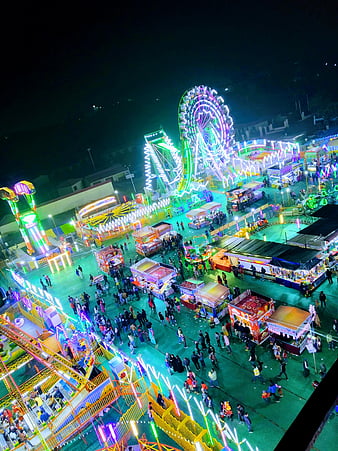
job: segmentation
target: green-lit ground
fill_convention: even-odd
[[[273,449],[313,391],[312,381],[319,378],[318,371],[319,364],[324,361],[328,369],[336,359],[336,352],[328,350],[324,335],[330,330],[333,319],[337,316],[337,299],[336,295],[338,284],[335,278],[333,286],[325,282],[320,288],[327,294],[327,309],[318,312],[323,326],[318,331],[322,335],[323,351],[313,357],[305,350],[301,357],[290,356],[287,365],[288,381],[278,379],[279,365],[272,357],[266,344],[257,348],[258,358],[264,363],[263,377],[268,381],[272,378],[283,386],[284,396],[280,403],[265,404],[261,398],[262,389],[266,388],[267,384],[251,383],[252,368],[242,343],[234,339],[231,344],[233,351],[230,355],[224,350],[217,349],[214,337],[215,329],[209,331],[211,340],[215,347],[219,363],[218,377],[221,389],[210,388],[210,393],[213,399],[216,413],[220,401],[229,400],[235,411],[238,401],[243,404],[251,417],[254,433],[249,435],[247,428],[235,419],[231,425],[235,427],[241,439],[247,438],[252,446],[257,446],[260,451],[269,451]],[[135,311],[145,307],[153,324],[157,345],[138,343],[137,354],[164,374],[168,374],[164,365],[164,354],[168,352],[190,357],[199,330],[206,331],[210,327],[202,320],[195,320],[191,311],[183,307],[177,316],[179,325],[187,337],[188,350],[178,343],[175,327],[160,325],[157,315],[150,314],[146,299],[143,295],[140,301],[131,302]],[[85,255],[75,258],[73,267],[52,276],[53,286],[49,292],[60,298],[66,312],[72,314],[67,299],[68,295],[76,296],[86,290],[91,296],[91,310],[95,304],[94,288],[89,286],[89,273],[95,275],[99,273],[93,256],[90,251]],[[249,288],[274,298],[277,305],[286,304],[307,309],[318,295],[318,288],[309,299],[304,297],[299,292],[268,281],[258,280],[246,275],[242,280],[234,278],[233,274],[228,274],[229,287],[239,286],[241,290]],[[314,449],[329,451],[335,449],[336,419],[328,422]],[[87,445],[80,438],[64,448],[79,451],[85,446],[87,450],[92,451],[100,447],[95,437],[95,433],[91,430],[86,437]],[[113,303],[112,291],[106,298],[107,315],[112,318],[124,308]],[[266,235],[270,233],[274,240],[283,242],[284,226],[274,226],[263,231]],[[171,220],[176,229],[176,221],[185,223],[184,235],[189,238],[202,232],[188,229],[186,215],[182,215]],[[28,275],[29,280],[39,286],[39,279],[47,270],[36,270]],[[131,239],[128,243],[128,250],[125,255],[126,263],[135,258],[134,247]],[[302,372],[302,364],[304,357],[309,360],[311,375],[304,379]],[[171,383],[183,387],[184,374],[174,374],[171,378]],[[206,380],[210,365],[206,357],[207,370],[197,371],[199,381]],[[75,274],[75,267],[78,263],[82,265],[85,276],[81,281]],[[209,271],[205,276],[205,280],[216,280],[217,272]],[[153,438],[147,423],[142,425],[150,441]],[[157,311],[164,311],[164,303],[156,298]],[[125,340],[121,347],[125,353],[130,353]],[[297,231],[287,224],[287,234]],[[215,200],[225,202],[222,195],[217,195]],[[194,415],[202,422],[195,408]],[[164,442],[171,443],[170,439],[163,438]],[[156,254],[155,259],[160,261],[160,256]],[[180,402],[181,407],[184,411],[184,403]],[[185,273],[186,278],[192,274]]]

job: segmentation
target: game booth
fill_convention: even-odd
[[[181,293],[180,300],[183,305],[192,310],[196,309],[198,305],[196,299],[196,292],[204,286],[205,284],[203,281],[195,279],[186,279],[179,287]]]
[[[300,355],[306,347],[308,335],[312,319],[311,313],[292,306],[280,306],[267,320],[268,331],[278,342],[282,348],[291,353],[296,355]]]
[[[141,255],[146,256],[152,255],[162,249],[163,245],[163,240],[170,236],[173,233],[171,224],[165,222],[161,222],[153,226],[146,226],[139,230],[134,232],[132,235],[135,241],[136,252]]]
[[[192,237],[191,242],[185,242],[183,246],[184,250],[184,255],[185,259],[189,264],[196,265],[200,263],[209,259],[215,251],[213,247],[209,243],[206,235],[201,235]]]
[[[118,247],[111,245],[104,248],[94,252],[97,263],[99,268],[103,271],[108,274],[112,274],[113,272],[124,264],[124,260],[122,250]]]
[[[188,224],[189,227],[193,229],[199,229],[208,226],[211,222],[215,213],[221,209],[222,205],[216,202],[208,202],[200,207],[192,210],[187,213],[186,216],[190,221]]]
[[[228,309],[232,326],[237,321],[249,328],[254,342],[258,344],[263,343],[268,338],[269,334],[266,321],[271,316],[274,311],[274,302],[272,299],[254,292],[255,291],[247,290],[228,303]]]
[[[263,197],[263,193],[259,189],[263,187],[263,182],[251,182],[239,187],[235,188],[226,192],[228,209],[230,208],[233,211],[241,211],[245,209],[245,208]]]
[[[174,282],[177,275],[177,270],[172,266],[157,262],[147,258],[145,258],[130,267],[133,278],[133,284],[143,289],[150,290],[154,295],[156,297],[163,300],[167,296],[173,293],[172,284]]]
[[[200,316],[205,316],[209,318],[216,318],[221,319],[227,314],[228,310],[228,296],[230,292],[229,288],[221,284],[210,282],[205,285],[197,290],[195,295],[197,303],[201,303],[200,312]]]

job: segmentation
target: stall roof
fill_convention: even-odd
[[[215,246],[223,248],[226,252],[246,256],[251,256],[259,258],[269,259],[272,265],[294,270],[299,268],[306,269],[310,269],[320,261],[316,257],[318,251],[284,244],[255,239],[249,240],[245,238],[233,237],[226,237],[228,238],[223,238],[215,243]]]
[[[325,218],[332,218],[330,219],[338,218],[338,205],[330,204],[323,206],[315,212],[310,215],[314,217]]]
[[[211,300],[217,299],[221,299],[225,297],[229,294],[229,289],[226,287],[220,284],[212,282],[208,282],[205,286],[198,290],[198,295],[204,298]]]
[[[289,306],[281,306],[265,321],[268,323],[278,324],[284,327],[289,329],[296,330],[309,318],[310,314],[308,311],[305,311],[295,307]]]
[[[330,219],[326,218],[324,219],[320,219],[314,223],[298,232],[299,234],[306,235],[314,235],[319,236],[326,237],[330,235],[338,230],[338,219]]]

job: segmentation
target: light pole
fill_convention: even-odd
[[[92,156],[91,149],[90,147],[86,149],[89,155],[94,171],[96,171],[96,167]]]
[[[114,194],[115,192],[119,205],[121,202],[120,201],[119,194],[118,190],[114,190]]]
[[[304,171],[304,173],[306,180],[306,192],[308,192],[308,171],[306,171],[308,170]]]
[[[133,189],[136,195],[137,192],[133,181],[134,176],[135,175],[131,173],[130,170],[129,166],[127,166],[128,172],[127,176],[126,174],[126,179],[130,179]]]
[[[53,228],[55,228],[56,235],[58,236],[58,232],[57,228],[53,215],[49,214],[48,213],[48,218],[50,218],[52,222],[53,226]]]
[[[290,204],[290,189],[288,186],[286,189],[287,197],[286,207],[287,206],[291,205]]]

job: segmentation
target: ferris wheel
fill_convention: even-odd
[[[183,170],[184,176],[180,185],[180,189],[186,189],[192,180],[197,180],[211,175],[220,181],[224,180],[224,170],[229,162],[232,150],[232,145],[234,134],[233,125],[233,121],[229,113],[228,107],[224,104],[224,100],[214,89],[201,85],[193,88],[185,93],[182,97],[179,104],[179,126],[181,138],[183,142]]]
[[[163,194],[166,193],[174,193],[182,176],[182,159],[180,151],[174,146],[170,139],[164,131],[162,129],[144,136],[146,142],[144,156],[145,154],[145,189],[149,191],[155,191]]]

